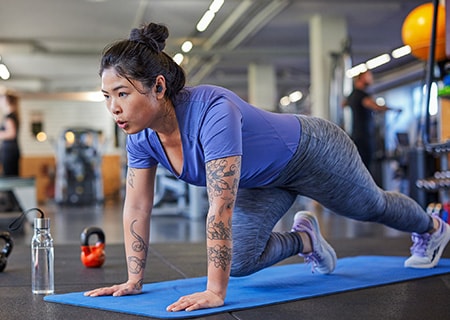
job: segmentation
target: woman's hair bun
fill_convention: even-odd
[[[167,27],[163,25],[154,23],[149,23],[143,25],[139,28],[132,29],[128,40],[144,44],[154,51],[159,52],[163,51],[165,47],[165,42],[169,35],[169,32]]]

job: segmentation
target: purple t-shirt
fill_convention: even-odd
[[[242,156],[240,187],[245,188],[264,186],[273,181],[295,153],[299,142],[300,134],[300,123],[294,115],[273,113],[252,106],[230,91],[220,87],[205,85],[194,87],[187,87],[177,98],[174,105],[181,136],[183,152],[183,169],[180,175],[176,174],[170,164],[156,133],[148,128],[127,137],[128,166],[135,168],[149,168],[159,163],[180,179],[194,185],[206,186],[205,163],[211,160],[232,156]]]

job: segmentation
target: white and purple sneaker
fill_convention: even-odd
[[[316,271],[323,274],[328,274],[334,271],[337,258],[334,250],[325,240],[321,235],[317,219],[314,215],[309,212],[304,211],[300,211],[295,214],[292,230],[294,232],[304,232],[308,234],[311,240],[312,248],[312,252],[306,254],[300,253],[299,255],[304,258],[306,263],[310,263],[312,267],[312,272]]]
[[[438,230],[431,234],[427,233],[421,234],[413,233],[412,236],[413,245],[411,248],[411,256],[405,261],[404,266],[410,268],[422,268],[422,269],[435,267],[438,263],[442,254],[442,253],[450,239],[450,226],[438,216],[433,216],[438,218],[440,223]]]

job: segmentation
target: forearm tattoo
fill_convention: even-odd
[[[216,216],[212,214],[212,216],[208,218],[207,227],[207,238],[211,240],[231,240],[231,219],[228,220],[227,225],[222,221],[216,222],[215,220]]]
[[[224,245],[223,246],[217,245],[213,246],[215,247],[208,247],[208,263],[213,263],[216,268],[220,268],[225,271],[231,262],[232,252],[231,248],[228,247]]]
[[[134,225],[138,220],[134,220],[131,224],[130,229],[130,233],[136,240],[133,241],[131,245],[132,250],[137,253],[140,252],[144,252],[144,258],[142,259],[136,256],[130,255],[128,258],[128,262],[129,272],[134,274],[138,274],[145,268],[146,262],[147,257],[148,247],[144,239],[136,233],[134,229]]]
[[[134,285],[134,289],[137,290],[141,290],[143,286],[143,279],[141,279]]]
[[[132,188],[134,188],[134,184],[135,170],[132,168],[128,168],[127,179],[128,185]]]

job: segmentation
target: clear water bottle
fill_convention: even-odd
[[[35,294],[54,294],[54,255],[53,240],[50,231],[50,218],[34,218],[34,235],[31,244],[32,266],[31,264],[32,272],[32,292]]]

